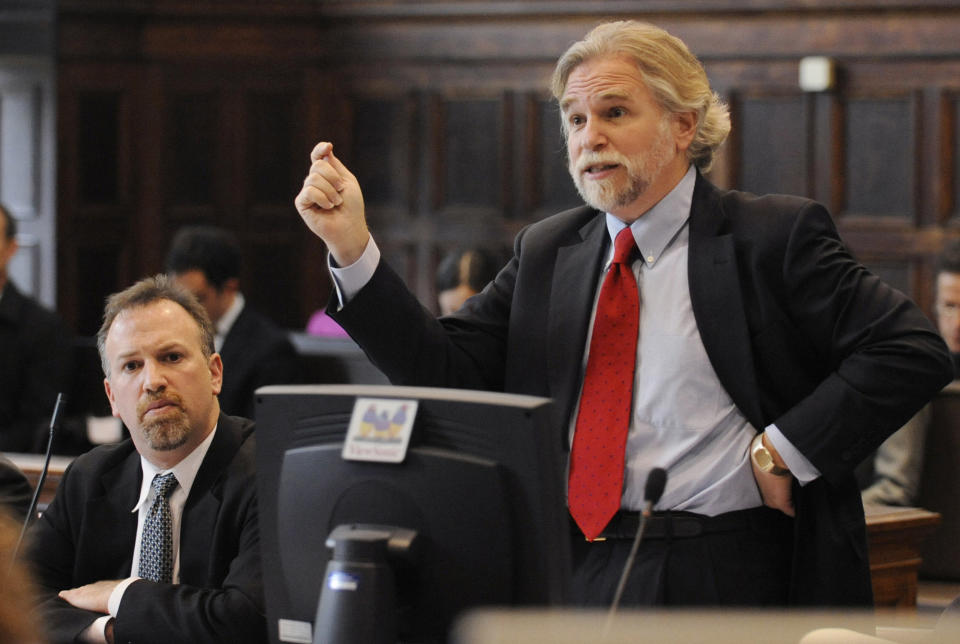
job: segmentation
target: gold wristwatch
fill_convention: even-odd
[[[768,448],[764,446],[762,439],[763,435],[761,432],[753,440],[751,447],[751,458],[756,465],[762,472],[769,473],[779,476],[784,476],[790,474],[790,470],[776,465],[772,454]]]

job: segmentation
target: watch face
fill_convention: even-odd
[[[762,471],[766,472],[773,468],[773,461],[772,456],[767,448],[763,447],[762,444],[758,444],[753,453],[756,464]]]
[[[758,465],[765,471],[772,469],[774,464],[772,457],[768,450],[764,449],[760,449],[758,453]]]

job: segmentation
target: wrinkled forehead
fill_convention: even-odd
[[[585,101],[612,101],[625,100],[643,95],[647,92],[643,77],[637,65],[631,59],[621,56],[590,58],[573,69],[568,77],[564,92],[559,101],[560,108],[564,112],[568,111],[572,105]]]
[[[200,327],[189,313],[177,303],[170,300],[163,299],[127,308],[119,312],[111,324],[106,337],[106,347],[108,355],[121,346],[156,346],[164,344],[179,343],[189,347],[198,346],[202,343]]]

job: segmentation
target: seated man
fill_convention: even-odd
[[[28,480],[22,471],[0,452],[0,510],[5,510],[12,516],[22,521],[25,517],[32,497],[32,490]]]
[[[298,369],[295,351],[286,333],[266,317],[247,305],[239,285],[241,255],[238,243],[232,234],[223,229],[207,226],[188,226],[177,232],[166,257],[166,271],[198,298],[215,327],[215,348],[221,355],[226,368],[219,400],[223,412],[253,418],[253,393],[259,386],[297,382]]]
[[[499,265],[490,252],[480,248],[457,249],[445,256],[438,266],[435,282],[440,315],[449,315],[460,309],[464,302],[470,297],[480,292],[496,275]]]
[[[162,275],[146,279],[109,298],[97,341],[105,374],[104,386],[113,412],[129,428],[130,438],[119,444],[100,446],[77,458],[65,472],[52,503],[31,529],[29,558],[34,567],[40,589],[44,623],[53,642],[261,642],[266,640],[257,521],[253,422],[221,414],[217,397],[222,383],[222,361],[213,349],[213,330],[204,310],[190,294]]]
[[[931,409],[929,403],[880,446],[872,463],[872,473],[869,483],[862,492],[863,504],[898,506],[912,506],[917,504],[920,488],[926,437],[931,420]],[[935,285],[935,304],[937,327],[951,353],[955,378],[960,377],[960,240],[953,240],[947,244],[937,259],[937,271]],[[869,466],[868,460],[864,465]]]
[[[0,354],[3,358],[0,362],[0,450],[8,452],[43,451],[45,431],[59,392],[67,392],[73,367],[71,337],[59,317],[25,294],[20,292],[8,277],[8,266],[18,249],[16,237],[16,218],[0,203]]]

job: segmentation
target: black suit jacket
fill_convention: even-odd
[[[253,394],[258,387],[273,384],[296,384],[298,374],[295,350],[286,333],[246,303],[224,340],[220,353],[225,367],[222,388],[218,398],[222,409],[226,413],[252,418],[254,411]]]
[[[73,351],[71,337],[57,315],[21,293],[9,280],[0,299],[0,408],[0,450],[10,452],[29,452],[34,448],[38,431],[42,434],[50,418],[58,392],[67,392],[70,384],[73,366]]]
[[[266,641],[255,480],[255,446],[252,421],[221,414],[216,434],[200,468],[183,510],[180,540],[180,584],[161,584],[144,580],[135,581],[125,591],[115,623],[115,642],[196,642],[253,643]],[[98,447],[74,460],[63,476],[53,501],[38,521],[31,527],[29,556],[41,590],[43,618],[52,642],[70,642],[101,614],[74,608],[56,596],[58,591],[102,580],[121,579],[130,575],[138,514],[131,512],[139,497],[142,474],[139,454],[129,439],[118,444]]]
[[[0,504],[11,516],[20,521],[24,520],[32,498],[32,488],[24,473],[10,460],[0,453]]]
[[[694,313],[705,348],[718,377],[743,414],[758,430],[773,422],[824,476],[795,491],[796,514],[791,596],[794,603],[832,605],[869,603],[872,598],[862,506],[852,469],[951,379],[951,369],[945,345],[925,316],[905,296],[880,281],[852,258],[840,241],[827,210],[813,201],[789,196],[759,196],[718,189],[698,175],[691,209],[688,278]],[[479,388],[553,397],[558,430],[566,433],[582,375],[580,366],[596,287],[609,239],[602,213],[583,206],[533,224],[517,235],[514,257],[487,288],[452,316],[436,320],[418,303],[384,261],[370,282],[340,312],[331,304],[328,311],[366,350],[373,362],[396,384]]]

